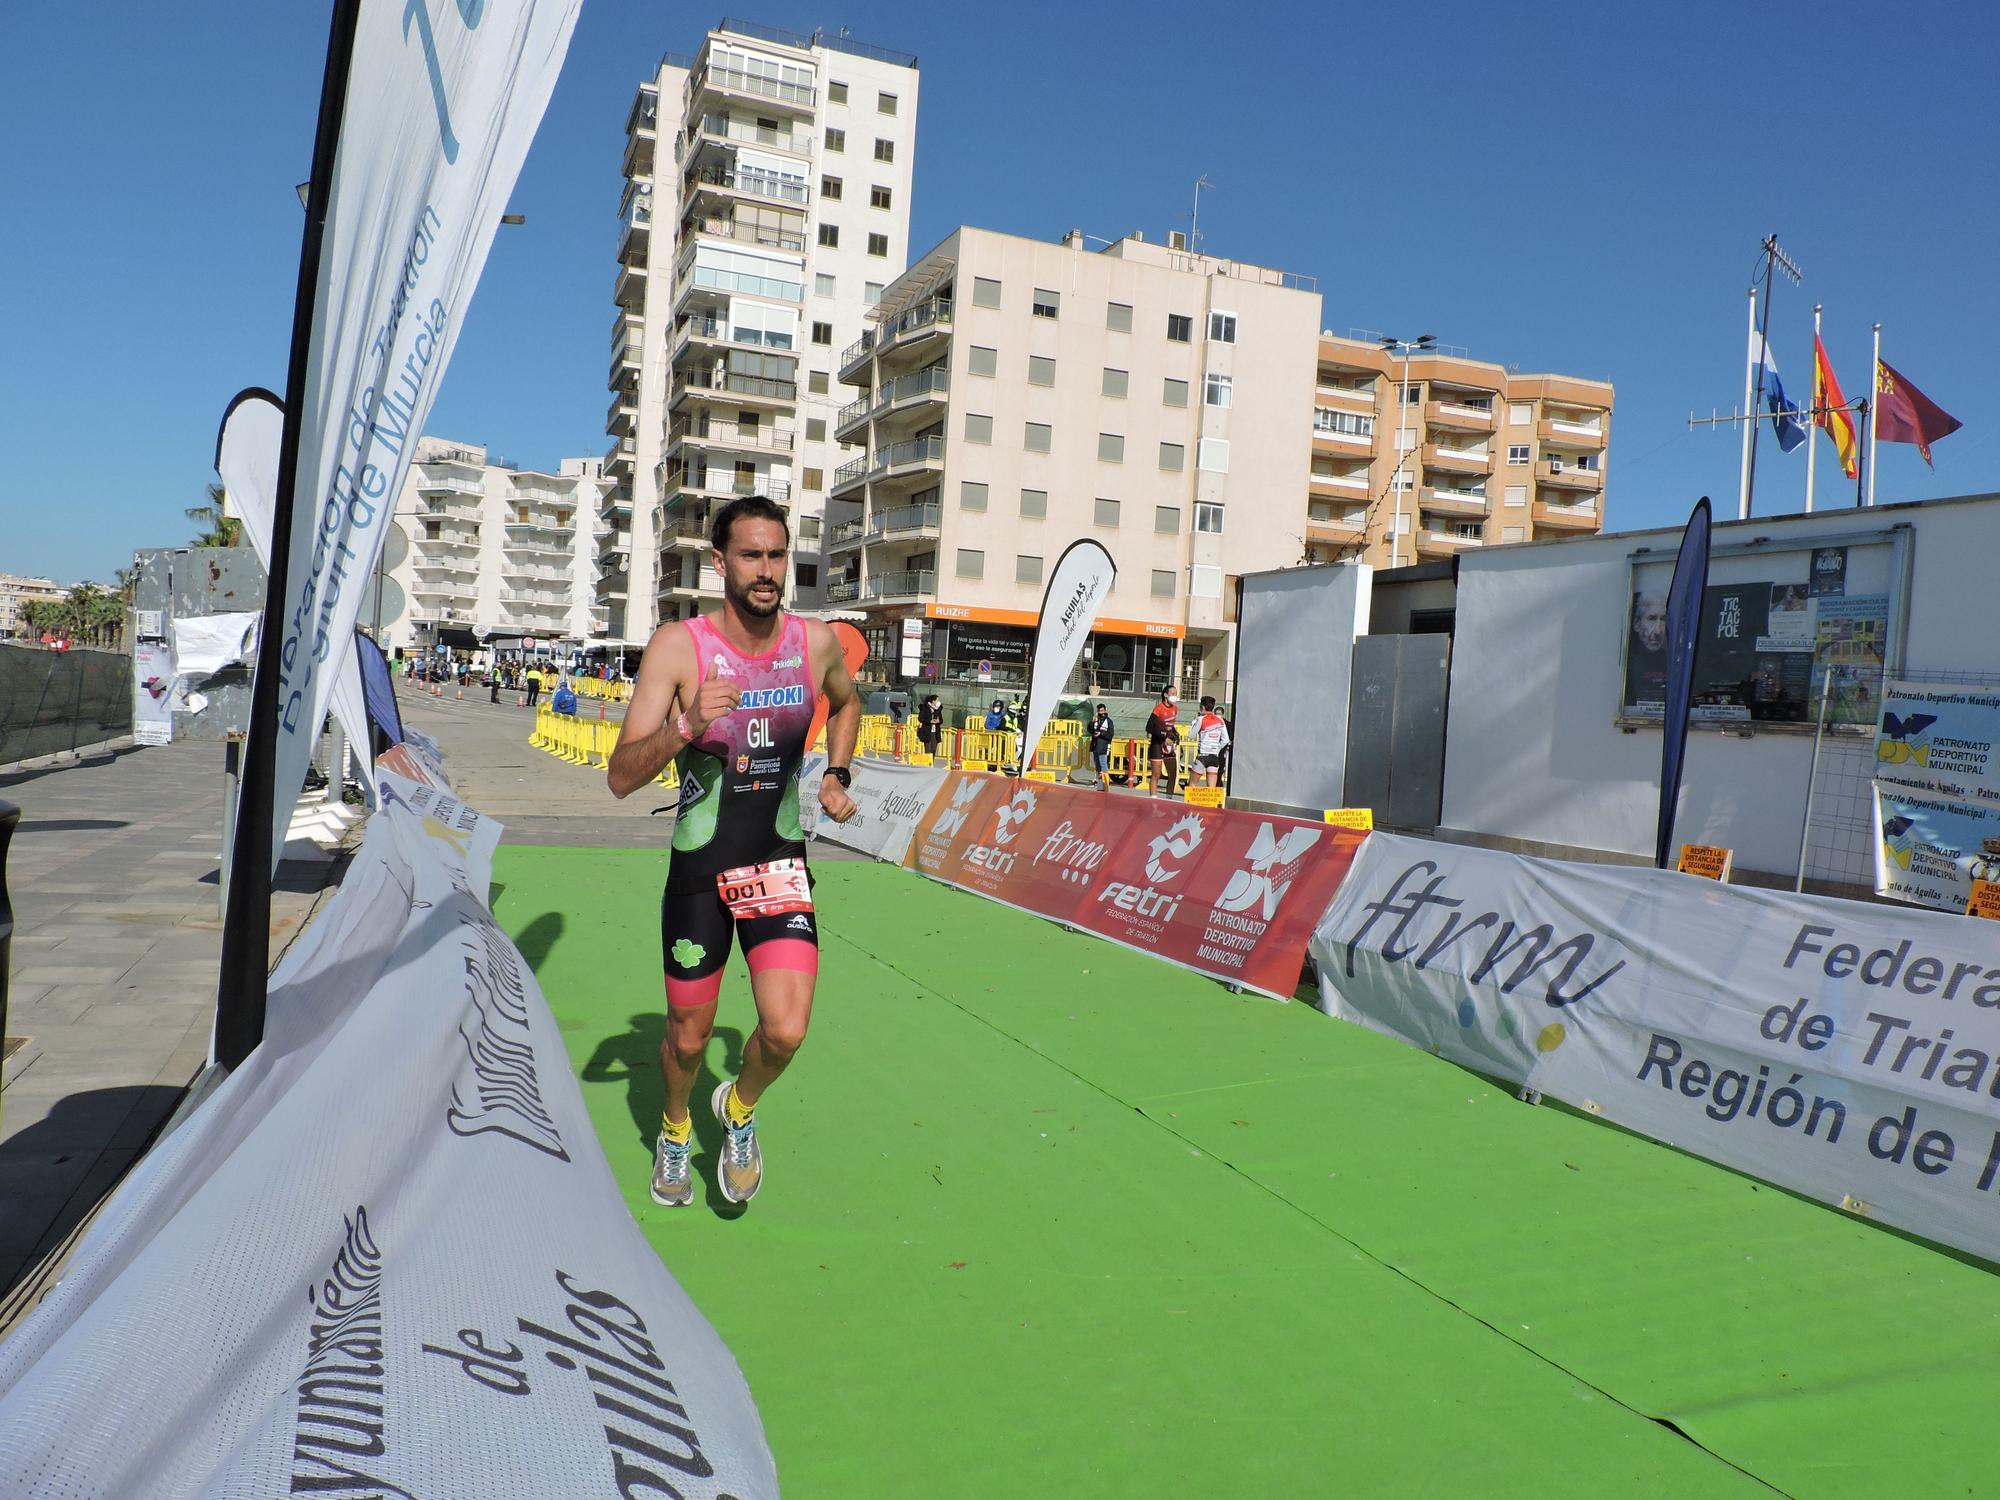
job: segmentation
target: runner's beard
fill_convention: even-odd
[[[783,586],[780,580],[770,580],[772,592],[765,601],[752,592],[752,586],[746,585],[739,588],[732,580],[725,578],[724,584],[726,598],[743,614],[760,619],[767,619],[779,612],[783,601]]]

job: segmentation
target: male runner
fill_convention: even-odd
[[[789,538],[784,511],[763,497],[744,497],[725,505],[712,522],[713,557],[725,590],[719,613],[660,626],[645,648],[624,726],[608,767],[610,790],[621,799],[652,780],[670,761],[678,764],[681,794],[661,911],[668,1024],[660,1055],[667,1096],[650,1189],[655,1202],[678,1207],[692,1201],[690,1096],[711,1034],[732,930],[748,961],[759,1024],[745,1046],[740,1077],[717,1084],[710,1103],[726,1134],[717,1183],[729,1202],[747,1202],[761,1186],[761,1162],[753,1111],[762,1094],[793,1058],[807,1031],[818,964],[817,935],[798,813],[798,776],[818,693],[829,699],[828,766],[820,791],[821,813],[839,823],[854,816],[850,769],[861,705],[831,626],[782,611]]]

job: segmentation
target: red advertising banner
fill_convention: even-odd
[[[905,863],[935,879],[1090,931],[1230,983],[1283,998],[1295,992],[1313,927],[1332,899],[1365,835],[1325,825],[1240,811],[1203,809],[1172,801],[1120,796],[972,773],[951,775],[920,821]]]

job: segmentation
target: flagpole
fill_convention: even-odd
[[[316,131],[304,233],[296,290],[265,599],[246,741],[243,750],[222,941],[215,1036],[216,1059],[226,1068],[236,1068],[263,1038],[267,992],[276,770],[279,682],[297,474],[317,291],[332,175],[340,136],[360,0],[334,0]]]
[[[1869,443],[1866,506],[1873,507],[1875,498],[1877,457],[1877,432],[1880,385],[1880,322],[1873,325],[1873,352],[1871,368],[1871,395],[1869,409]]]
[[[1824,398],[1820,386],[1820,371],[1818,355],[1822,305],[1815,304],[1813,309],[1815,340],[1810,387],[1811,395],[1811,411],[1807,428],[1808,451],[1805,500],[1805,512],[1811,514],[1814,508],[1815,472],[1816,467],[1817,433]]]
[[[1757,288],[1753,285],[1749,290],[1749,331],[1746,343],[1745,404],[1748,414],[1741,440],[1739,519],[1748,519],[1750,515],[1752,452],[1757,415],[1753,401],[1754,356],[1756,351],[1755,337],[1757,329]]]

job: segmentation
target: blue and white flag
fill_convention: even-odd
[[[1781,450],[1791,452],[1806,441],[1808,429],[1787,399],[1780,380],[1775,361],[1762,334],[1752,333],[1749,356],[1753,365],[1763,364],[1762,388],[1767,409],[1771,415],[1775,436]]]

